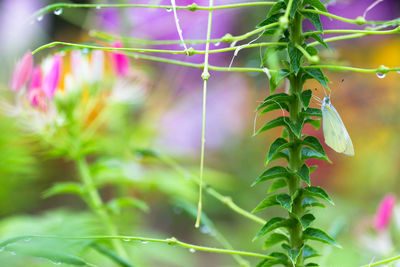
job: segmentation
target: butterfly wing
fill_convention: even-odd
[[[332,104],[322,106],[323,124],[323,128],[325,143],[337,152],[342,153],[349,155],[354,155],[354,150],[352,142],[348,133],[338,113]]]

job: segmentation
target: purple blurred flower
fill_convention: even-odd
[[[52,57],[51,61],[52,61],[51,66],[47,73],[45,75],[43,81],[43,90],[46,96],[50,99],[52,99],[57,88],[59,84],[60,80],[62,64],[62,56],[57,54]]]
[[[390,222],[393,212],[396,201],[396,196],[393,194],[387,194],[382,200],[375,215],[373,223],[374,228],[377,232],[381,232],[381,231],[386,229],[388,226]]]
[[[10,84],[11,89],[15,91],[17,91],[21,89],[28,81],[31,75],[33,67],[33,58],[32,54],[29,50],[28,52],[26,52],[22,59],[18,62],[14,70]]]

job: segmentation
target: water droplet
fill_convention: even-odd
[[[62,263],[63,262],[54,261],[50,260],[50,262],[56,265],[61,265]]]
[[[216,42],[218,43],[214,43],[214,46],[218,47],[220,44],[220,42]]]
[[[197,251],[195,249],[191,248],[188,250],[192,253],[195,253]]]
[[[63,9],[62,8],[59,8],[55,9],[53,13],[56,15],[61,15],[63,11]]]
[[[130,242],[132,240],[130,239],[121,239],[125,242]]]
[[[83,55],[88,55],[90,50],[87,48],[83,48],[81,52],[82,52]]]
[[[43,19],[43,15],[37,17],[37,21],[42,21]]]
[[[142,240],[141,243],[143,244],[147,244],[148,242],[149,241]]]
[[[171,12],[172,10],[172,8],[167,8],[166,10],[167,12]]]
[[[23,240],[26,242],[29,242],[33,239],[31,238],[27,238]]]
[[[384,73],[380,73],[378,72],[376,73],[377,77],[381,79],[386,77],[386,74]]]
[[[97,10],[101,9],[101,6],[96,6],[96,9],[99,9]]]
[[[200,231],[204,234],[209,234],[211,231],[210,227],[209,227],[205,225],[204,225],[200,227]]]

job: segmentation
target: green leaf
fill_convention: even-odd
[[[57,183],[45,191],[43,192],[42,197],[45,198],[60,194],[72,194],[83,195],[85,191],[82,185],[78,183],[70,182],[66,182],[64,183]]]
[[[261,182],[276,178],[282,178],[286,177],[287,179],[291,175],[286,168],[279,166],[275,166],[268,169],[258,177],[255,181],[251,186],[253,186]]]
[[[309,35],[308,36],[308,37],[313,39],[325,47],[325,48],[330,49],[330,47],[328,45],[319,34],[314,33]]]
[[[306,187],[304,188],[306,193],[306,195],[318,197],[327,201],[333,205],[334,205],[334,203],[329,196],[321,187],[311,186],[310,187]]]
[[[289,263],[288,258],[284,253],[278,252],[273,252],[268,255],[277,259],[265,259],[258,263],[256,267],[270,267],[278,264],[282,264],[286,267]]]
[[[308,263],[304,266],[307,267],[311,267],[320,266],[316,263]]]
[[[303,16],[310,20],[317,29],[318,31],[323,32],[323,30],[319,15],[319,14],[308,12],[307,13],[307,9],[310,9],[315,10],[314,8],[310,7],[304,9],[301,13]]]
[[[304,120],[302,120],[296,123],[291,122],[293,121],[287,121],[287,124],[294,134],[299,138],[300,138],[302,129],[304,124]]]
[[[289,111],[289,108],[287,104],[283,103],[279,104],[280,103],[274,103],[267,105],[260,113],[260,114],[264,114],[271,111],[281,109],[281,110],[283,109],[287,111]]]
[[[307,239],[319,241],[325,243],[341,248],[341,246],[337,244],[333,238],[332,238],[327,234],[323,231],[319,229],[315,228],[307,228],[307,229],[303,231],[303,239]]]
[[[269,235],[265,241],[263,249],[266,249],[279,243],[284,241],[289,242],[289,238],[286,235],[278,233],[271,233],[273,234]]]
[[[302,201],[302,206],[303,208],[312,207],[320,207],[324,208],[325,206],[325,205],[321,203],[316,199],[312,197],[304,197]]]
[[[310,172],[310,174],[314,172],[318,167],[317,165],[312,165],[314,166],[309,166]]]
[[[320,256],[320,254],[310,246],[309,245],[305,245],[303,249],[303,258],[306,259],[308,258]]]
[[[320,128],[321,124],[321,123],[320,119],[316,119],[316,120],[309,118],[307,118],[304,120],[304,124],[308,124],[312,125],[317,131]]]
[[[320,109],[314,108],[308,108],[305,110],[301,111],[301,114],[304,116],[309,116],[322,117],[322,111]]]
[[[289,245],[285,244],[282,244],[282,248],[286,250],[288,254],[292,261],[292,262],[296,262],[298,257],[299,256],[302,249],[302,247],[296,249],[292,249]]]
[[[263,209],[273,206],[279,205],[279,202],[276,200],[277,196],[278,195],[270,195],[272,196],[268,196],[261,201],[252,211],[252,213],[254,213]]]
[[[288,162],[289,162],[289,153],[287,149],[286,149],[282,150],[282,151],[275,154],[271,160],[272,161],[274,160],[283,158],[284,159]]]
[[[121,257],[116,253],[112,250],[107,247],[96,243],[92,243],[90,246],[100,253],[108,257],[113,260],[121,266],[124,267],[135,267],[125,259]]]
[[[273,93],[282,80],[288,76],[289,76],[290,72],[288,69],[281,69],[275,74],[277,75],[273,75],[270,80],[270,88],[271,94]]]
[[[288,46],[288,51],[290,62],[291,70],[297,75],[300,69],[301,63],[301,58],[303,57],[303,53],[298,49],[291,43],[289,43]]]
[[[265,99],[264,99],[263,103],[262,103],[257,107],[256,111],[257,111],[270,105],[279,103],[279,104],[283,105],[282,104],[290,103],[291,102],[293,98],[292,96],[285,93],[277,93],[279,94],[275,94],[271,95]]]
[[[268,17],[266,19],[256,26],[256,28],[258,28],[274,23],[278,22],[280,17],[285,13],[278,13],[273,15],[272,15]],[[264,35],[269,35],[274,34],[279,27],[278,26],[274,26],[274,27],[269,28],[264,31],[263,34]]]
[[[283,126],[287,126],[286,120],[287,121],[289,121],[289,118],[287,117],[281,117],[283,116],[279,117],[266,123],[262,128],[255,133],[255,135],[257,135],[263,132],[273,128]]]
[[[303,3],[303,4],[312,6],[313,7],[321,11],[326,12],[327,12],[327,10],[325,6],[321,1],[317,0],[304,0]]]
[[[285,139],[281,138],[277,138],[270,146],[267,157],[265,163],[267,165],[273,159],[276,154],[284,149],[289,147],[291,145]]]
[[[304,230],[305,229],[315,220],[315,217],[311,214],[307,214],[303,215],[300,219],[300,221]]]
[[[270,9],[267,15],[267,17],[269,17],[275,14],[281,10],[282,9],[286,7],[285,3],[281,1],[277,2],[270,8]]]
[[[267,193],[271,193],[279,189],[287,186],[287,184],[286,179],[275,179],[270,186]]]
[[[305,164],[303,164],[299,171],[296,173],[300,178],[300,179],[304,181],[309,185],[310,185],[310,171],[307,165]]]
[[[294,16],[297,10],[299,5],[301,2],[301,0],[293,0],[292,5],[290,11],[290,13],[289,13],[291,17],[295,17]]]
[[[309,105],[312,95],[312,90],[309,89],[307,90],[302,91],[301,96],[300,94],[300,99],[305,110],[306,109],[307,109]]]
[[[276,196],[276,201],[284,208],[290,212],[292,211],[292,201],[291,197],[287,194],[283,193]]]
[[[302,142],[303,145],[306,145],[312,148],[319,153],[326,156],[326,154],[323,148],[323,147],[320,142],[319,139],[313,136],[308,136],[304,138]]]
[[[115,213],[116,214],[120,214],[121,208],[124,207],[134,207],[146,212],[150,211],[148,206],[145,202],[135,198],[129,197],[121,197],[123,198],[119,198],[113,199],[106,204],[108,209]]]
[[[303,147],[301,150],[301,152],[302,160],[311,159],[318,159],[323,160],[329,162],[331,162],[326,155],[322,154],[321,153],[317,151],[312,148],[307,147]]]
[[[303,70],[312,77],[316,79],[320,84],[329,89],[329,88],[326,81],[327,81],[327,79],[321,70],[317,68],[308,68]]]
[[[278,228],[283,227],[291,227],[289,226],[293,225],[293,221],[291,219],[287,219],[280,217],[274,217],[268,221],[256,235],[253,239],[253,241],[254,241],[272,231]]]

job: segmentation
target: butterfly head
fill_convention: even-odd
[[[330,103],[330,97],[329,96],[325,96],[323,100],[322,105],[325,106],[330,105],[331,101]]]

